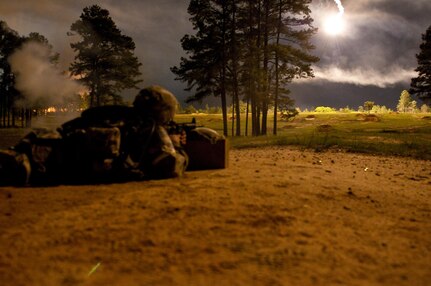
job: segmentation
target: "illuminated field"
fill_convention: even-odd
[[[270,145],[295,145],[318,150],[322,150],[334,147],[348,151],[366,153],[408,156],[419,158],[431,158],[431,116],[424,114],[371,114],[368,119],[366,114],[354,113],[301,113],[292,121],[278,121],[277,136],[270,135],[274,132],[271,126],[272,117],[268,120],[268,136],[250,137],[237,137],[231,138],[231,144],[234,148],[255,147]],[[191,121],[192,116],[196,118],[198,125],[203,125],[214,129],[222,133],[222,119],[220,115],[195,114],[197,115],[178,115],[177,120],[181,122]],[[244,136],[245,117],[241,121]],[[231,121],[229,125],[229,135],[231,135]]]

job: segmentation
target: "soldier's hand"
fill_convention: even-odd
[[[187,141],[187,135],[185,131],[183,129],[180,135],[180,142],[182,145],[186,145]]]
[[[169,135],[171,139],[174,146],[182,146],[186,144],[187,140],[186,132],[184,130],[180,133],[182,134],[173,134]]]

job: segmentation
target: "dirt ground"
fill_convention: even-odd
[[[431,162],[403,158],[383,157],[344,153],[336,150],[320,153],[287,147],[272,147],[256,149],[231,150],[229,169],[188,172],[184,178],[107,185],[64,186],[23,188],[0,187],[0,284],[4,286],[15,285],[206,285],[406,285],[423,286],[431,284]]]

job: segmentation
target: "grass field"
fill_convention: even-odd
[[[337,148],[352,152],[369,153],[373,154],[405,156],[424,159],[431,159],[431,114],[382,114],[340,113],[302,113],[291,121],[278,121],[277,136],[271,135],[254,137],[248,136],[235,137],[231,138],[231,144],[233,148],[257,147],[268,145],[294,145],[317,150],[324,150],[330,148]],[[192,117],[196,118],[197,124],[212,128],[222,133],[222,120],[221,115],[194,114],[196,115],[177,115],[177,122],[189,122]],[[245,133],[245,118],[242,118],[242,132]],[[268,126],[268,135],[273,133],[272,126]],[[229,126],[229,135],[231,135],[231,120]],[[268,118],[271,125],[272,125],[272,118]]]
[[[431,114],[380,114],[342,113],[337,112],[333,113],[301,113],[293,121],[278,121],[277,136],[272,135],[272,117],[269,118],[268,135],[255,137],[245,136],[245,118],[241,119],[242,129],[242,137],[231,137],[232,120],[229,120],[228,129],[232,148],[238,148],[257,147],[275,145],[293,145],[319,151],[331,148],[336,148],[351,152],[368,153],[374,154],[404,156],[431,160]],[[198,125],[213,128],[222,134],[223,127],[221,114],[179,114],[176,118],[177,123],[190,122],[194,116]],[[11,127],[7,129],[0,129],[0,148],[6,148],[13,145],[23,136],[31,130]],[[46,116],[34,119],[33,127],[37,128],[42,127],[55,128],[70,118],[66,117]]]

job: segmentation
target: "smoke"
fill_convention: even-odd
[[[318,80],[323,80],[332,82],[352,84],[364,86],[376,86],[382,88],[387,88],[399,83],[408,83],[412,77],[417,76],[416,72],[407,69],[403,69],[400,67],[395,67],[384,73],[374,70],[366,70],[359,68],[347,70],[332,66],[328,68],[323,68],[315,67],[314,70],[315,78]]]
[[[340,0],[334,0],[337,5],[339,12],[339,14],[340,16],[344,14],[344,8]]]
[[[42,44],[34,42],[30,42],[25,44],[8,58],[12,71],[15,75],[15,88],[20,91],[24,98],[16,103],[17,106],[24,106],[28,107],[39,106],[59,106],[64,105],[69,101],[76,98],[77,94],[85,90],[84,87],[64,74],[54,65],[49,61],[50,53],[50,49]]]

